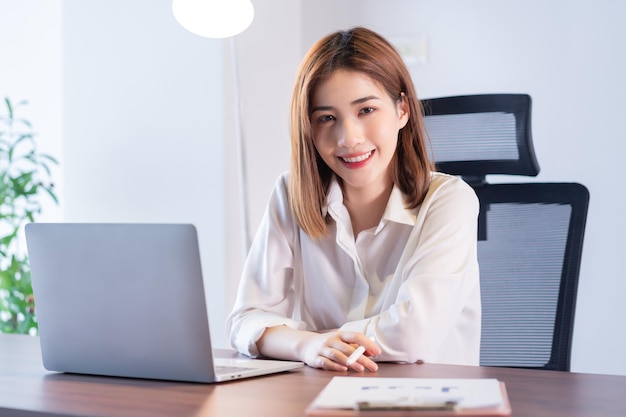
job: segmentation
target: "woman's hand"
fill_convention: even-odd
[[[345,371],[352,369],[359,372],[366,370],[375,371],[379,368],[376,363],[367,356],[381,355],[381,349],[377,344],[363,334],[359,333],[334,330],[323,333],[318,333],[292,329],[286,326],[274,326],[266,329],[262,336],[257,342],[257,346],[261,354],[268,357],[301,361],[312,367],[338,371]],[[363,346],[365,351],[354,364],[347,365],[348,357],[355,351],[358,346]]]
[[[367,356],[373,356],[381,354],[381,350],[375,342],[360,333],[336,331],[325,333],[308,333],[301,341],[299,345],[299,355],[306,364],[312,367],[338,371],[345,371],[352,369],[359,372],[364,370],[377,371],[378,365]],[[355,351],[358,346],[363,346],[365,350],[364,354],[359,357],[357,361],[350,365],[347,365],[348,357]]]

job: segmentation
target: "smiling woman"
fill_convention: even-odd
[[[422,112],[407,69],[391,44],[372,30],[360,27],[329,34],[314,45],[304,59],[294,89],[292,103],[292,169],[279,177],[245,265],[237,301],[229,320],[231,344],[242,353],[303,361],[313,367],[342,371],[377,370],[377,361],[415,362],[420,361],[466,364],[478,364],[481,316],[476,245],[478,202],[473,190],[460,179],[433,171],[426,149]],[[358,349],[365,351],[353,362],[349,358]]]
[[[312,100],[311,124],[316,151],[327,166],[342,179],[342,187],[344,203],[351,215],[353,233],[356,237],[361,231],[376,226],[380,220],[389,197],[393,184],[391,166],[398,142],[398,132],[405,126],[409,119],[409,108],[405,95],[399,94],[395,97],[390,97],[383,87],[362,72],[341,69],[337,69],[315,89]]]

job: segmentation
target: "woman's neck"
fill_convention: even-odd
[[[344,185],[344,203],[350,215],[354,235],[355,239],[361,231],[369,229],[378,225],[383,215],[393,187],[393,182],[390,180],[376,187],[372,186],[355,188]]]

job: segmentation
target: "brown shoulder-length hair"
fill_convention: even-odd
[[[409,119],[405,127],[400,130],[395,155],[391,162],[391,170],[394,182],[406,196],[406,207],[415,208],[421,203],[429,187],[432,165],[427,152],[426,138],[421,105],[416,95],[413,83],[407,68],[397,51],[387,40],[371,30],[361,27],[356,27],[346,31],[340,31],[327,35],[312,46],[300,66],[292,97],[291,110],[291,139],[292,151],[289,187],[289,201],[298,225],[313,238],[320,238],[327,234],[330,220],[322,211],[333,172],[324,162],[315,149],[310,119],[311,109],[311,99],[317,86],[328,78],[334,70],[344,69],[363,73],[382,86],[394,101],[407,100],[409,107]]]

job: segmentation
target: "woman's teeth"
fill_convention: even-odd
[[[347,158],[341,157],[343,158],[340,158],[346,162],[351,163],[359,162],[368,159],[371,155],[372,152],[371,151],[367,153],[359,156]]]

